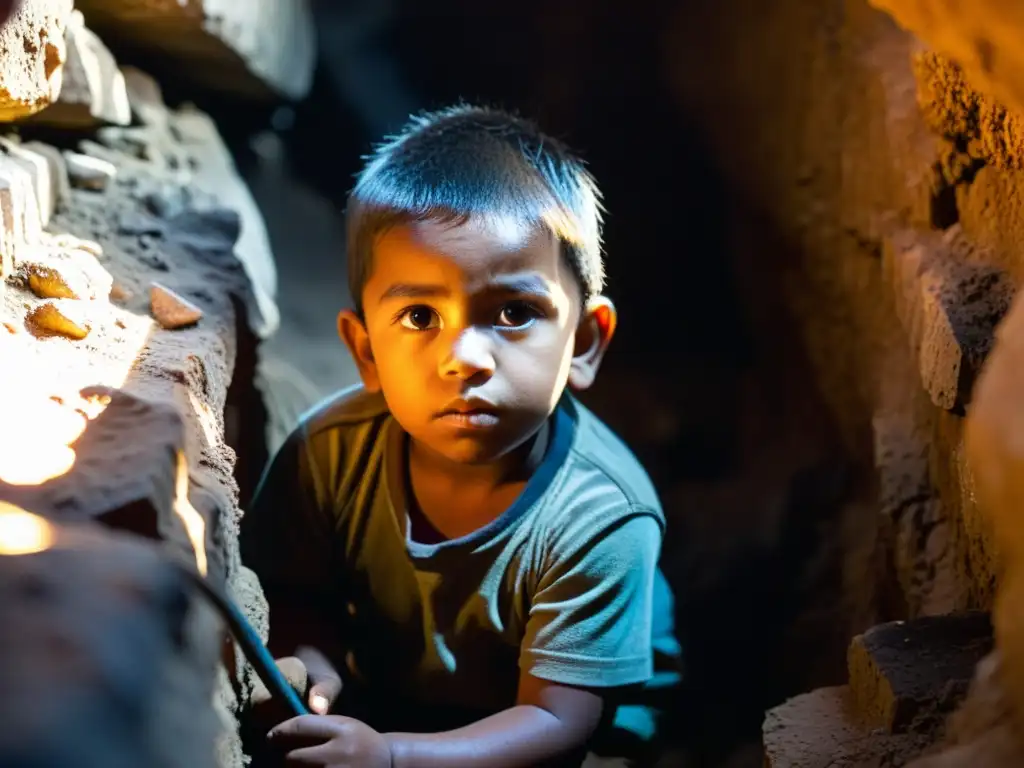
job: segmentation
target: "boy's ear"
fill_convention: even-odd
[[[604,296],[597,296],[588,303],[576,332],[574,352],[568,379],[569,386],[578,391],[587,389],[593,384],[600,365],[617,327],[617,312],[611,300]]]
[[[374,392],[380,391],[380,384],[376,366],[370,344],[369,336],[363,322],[353,310],[344,309],[339,313],[337,321],[339,334],[350,352],[359,372],[365,391]]]

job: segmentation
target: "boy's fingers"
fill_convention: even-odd
[[[320,739],[329,740],[337,734],[337,728],[329,719],[314,715],[302,715],[287,720],[277,725],[269,731],[268,738],[275,739],[295,738],[304,739]]]
[[[331,701],[329,697],[315,688],[310,690],[309,699],[309,705],[313,713],[323,715],[327,714],[331,705]]]
[[[310,708],[316,713],[325,715],[342,691],[342,681],[340,676],[323,654],[313,648],[304,647],[297,650],[297,654],[304,664],[307,671],[310,687],[308,698]]]
[[[329,764],[333,765],[336,764],[330,761],[323,744],[314,746],[305,747],[288,752],[285,757],[285,766],[324,766]]]
[[[340,695],[342,688],[342,681],[337,677],[316,681],[310,688],[308,698],[310,707],[316,714],[327,714],[330,708]]]

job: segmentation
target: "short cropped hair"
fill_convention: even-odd
[[[601,292],[605,280],[600,244],[603,213],[600,189],[582,161],[560,142],[542,133],[534,123],[503,111],[476,106],[462,105],[415,116],[400,133],[383,141],[368,157],[347,202],[346,218],[349,289],[357,312],[362,314],[362,292],[371,272],[374,240],[393,226],[424,220],[461,224],[476,216],[508,216],[521,223],[546,226],[556,237],[578,282],[584,303]]]

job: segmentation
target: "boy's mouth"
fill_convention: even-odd
[[[435,415],[436,419],[453,426],[465,428],[485,428],[495,426],[499,420],[497,410],[493,405],[486,401],[474,398],[469,400],[455,400]]]

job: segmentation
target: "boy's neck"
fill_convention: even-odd
[[[407,478],[409,498],[407,512],[414,540],[429,543],[466,536],[500,517],[515,501],[543,459],[549,441],[550,429],[547,421],[538,432],[521,446],[498,461],[482,465],[466,465],[448,461],[410,440],[408,451]]]
[[[529,479],[540,464],[546,451],[550,430],[548,419],[538,431],[521,445],[495,461],[484,464],[464,464],[451,461],[410,439],[408,452],[410,469],[419,475],[439,484],[449,484],[454,487],[482,491],[511,483],[524,483]]]

